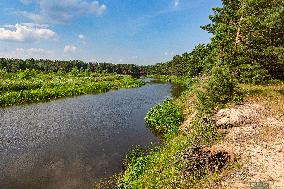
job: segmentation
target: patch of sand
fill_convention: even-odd
[[[227,134],[225,138],[221,143],[217,144],[214,148],[224,150],[239,157],[239,161],[241,165],[241,169],[234,171],[221,182],[221,186],[224,188],[245,189],[250,189],[258,183],[261,182],[269,184],[269,188],[274,189],[284,189],[284,122],[283,117],[259,104],[251,104],[247,103],[247,104],[236,106],[221,110],[215,114],[216,125],[220,127],[225,126],[230,126],[230,128],[226,130]]]

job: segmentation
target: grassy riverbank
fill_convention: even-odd
[[[9,73],[3,70],[0,70],[0,106],[7,106],[26,103],[30,102],[47,101],[51,99],[61,98],[63,97],[106,92],[113,89],[139,87],[144,83],[135,79],[130,76],[126,76],[114,74],[103,74],[87,72],[78,72],[76,69],[68,73],[56,72],[45,73],[32,70],[28,70]]]
[[[215,114],[222,107],[233,106],[248,101],[264,100],[270,106],[283,113],[282,106],[279,106],[279,100],[283,105],[283,83],[264,85],[239,85],[238,90],[233,98],[228,99],[225,101],[220,98],[214,101],[215,98],[211,97],[210,90],[208,86],[209,81],[190,81],[191,85],[179,98],[168,100],[156,106],[149,111],[146,117],[146,122],[153,131],[163,135],[164,139],[163,145],[146,153],[135,153],[135,149],[128,158],[125,172],[120,175],[117,183],[119,188],[204,188],[221,187],[221,183],[231,173],[240,169],[239,157],[237,153],[223,149],[216,149],[215,146],[222,142],[228,131],[224,129],[226,125],[216,125]],[[204,95],[208,96],[204,102]],[[188,84],[185,79],[183,84]],[[182,110],[182,115],[178,111]],[[227,91],[223,91],[223,96],[226,92]],[[244,101],[240,100],[244,98]]]
[[[153,131],[163,135],[164,137],[163,145],[157,149],[153,149],[146,153],[135,153],[135,149],[128,158],[126,171],[120,175],[117,183],[119,188],[215,188],[223,187],[224,180],[232,173],[241,169],[242,165],[239,159],[241,158],[237,152],[223,148],[216,148],[225,138],[228,131],[226,124],[216,124],[215,114],[219,109],[227,107],[236,106],[241,103],[251,103],[260,101],[278,112],[283,112],[282,106],[276,103],[283,104],[283,83],[261,85],[235,84],[233,92],[230,88],[233,84],[228,82],[228,78],[213,74],[211,78],[192,81],[181,78],[161,76],[165,81],[171,81],[177,83],[183,82],[189,87],[179,98],[168,100],[153,108],[148,113],[146,117],[146,123]],[[182,117],[178,110],[182,110]]]
[[[210,116],[213,107],[206,104],[203,98],[204,96],[203,92],[205,85],[201,80],[193,82],[191,80],[179,78],[168,78],[174,82],[177,81],[189,86],[179,98],[166,101],[152,109],[147,115],[146,122],[151,129],[163,134],[164,138],[164,144],[158,149],[153,150],[141,156],[141,152],[138,156],[132,156],[128,164],[125,172],[121,174],[118,183],[119,188],[197,188],[205,182],[210,182],[218,179],[218,174],[224,167],[229,160],[229,155],[221,153],[216,154],[208,152],[203,152],[203,147],[211,145],[222,139],[223,133],[219,132]],[[210,95],[208,89],[205,95]],[[222,103],[215,103],[216,107]],[[178,111],[182,109],[182,114]],[[184,123],[180,120],[186,120]]]

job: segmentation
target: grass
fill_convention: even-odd
[[[251,102],[255,102],[263,105],[275,111],[283,114],[284,110],[284,82],[277,82],[277,83],[262,85],[245,84],[241,84],[240,87],[243,92],[245,95],[245,101]]]
[[[158,134],[159,135],[163,135],[164,138],[166,134],[167,135],[170,135],[178,133],[179,127],[184,120],[184,119],[181,108],[174,103],[172,99],[167,99],[162,103],[157,105],[150,110],[147,114],[145,118],[147,127],[151,129],[153,132]]]
[[[271,114],[276,118],[281,121],[284,121],[284,82],[279,82],[275,83],[262,85],[242,84],[240,86],[245,95],[244,101],[250,103],[254,103],[259,104],[266,108],[268,111],[269,109],[269,114]],[[260,132],[259,140],[260,139],[263,141],[271,142],[277,138],[276,136],[283,136],[280,138],[284,138],[284,134],[281,128],[275,127],[264,127]]]
[[[200,188],[201,185],[207,185],[213,182],[214,184],[219,178],[219,172],[226,166],[228,161],[229,161],[228,154],[216,154],[202,151],[203,147],[211,145],[219,141],[223,138],[223,134],[219,132],[210,118],[210,116],[197,108],[199,103],[196,95],[200,87],[201,83],[197,82],[192,82],[191,86],[178,98],[173,100],[172,103],[182,109],[185,117],[189,117],[196,113],[187,129],[186,133],[179,131],[177,135],[172,136],[165,139],[163,145],[157,149],[153,149],[146,155],[138,155],[131,158],[133,158],[127,166],[125,172],[120,174],[117,182],[118,188]],[[173,116],[172,111],[167,111],[168,107],[169,106],[165,105],[165,108],[159,116],[153,116],[160,121],[154,122],[156,128],[171,132],[171,130],[165,129],[156,125],[156,124],[165,125],[163,120],[170,120],[180,127],[181,123],[178,116]],[[161,105],[157,105],[159,111],[167,101]],[[176,79],[179,81],[188,81],[183,79]],[[150,116],[153,112],[153,108],[150,113]]]
[[[53,99],[87,94],[100,93],[106,92],[112,89],[127,88],[139,87],[145,83],[136,80],[129,76],[125,76],[113,74],[98,74],[89,72],[63,73],[60,72],[56,73],[44,73],[31,70],[20,71],[15,73],[8,73],[0,69],[0,106],[9,106],[17,104],[21,104],[30,102],[47,101]]]
[[[223,139],[225,134],[223,130],[219,130],[215,125],[211,117],[215,110],[221,107],[226,107],[226,105],[238,104],[244,101],[253,101],[267,104],[273,109],[278,112],[284,112],[284,86],[282,82],[268,85],[257,85],[241,84],[236,87],[237,92],[224,89],[219,90],[220,81],[221,77],[214,78],[210,86],[208,81],[194,81],[182,78],[159,76],[164,81],[170,81],[176,83],[182,82],[187,86],[187,90],[178,98],[171,101],[183,111],[183,116],[186,120],[182,127],[181,123],[174,125],[183,129],[172,137],[167,138],[163,141],[163,145],[158,148],[149,151],[151,152],[134,155],[127,165],[126,170],[119,175],[117,183],[118,188],[216,188],[220,187],[219,183],[227,176],[235,170],[240,168],[240,164],[237,159],[230,154],[224,151],[215,152],[210,150],[211,146],[218,143]],[[153,117],[159,119],[155,122],[155,127],[167,132],[168,129],[164,129],[160,125],[165,125],[163,120],[179,119],[172,115],[172,111],[165,111],[168,109],[166,105],[163,113]],[[218,100],[218,95],[227,99]],[[158,105],[158,110],[163,109],[163,105]],[[149,114],[152,115],[153,111],[152,109]],[[228,79],[224,77],[226,83]],[[214,92],[218,92],[216,96]],[[209,151],[206,151],[207,147]]]

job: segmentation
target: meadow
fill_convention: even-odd
[[[108,74],[96,73],[85,71],[81,72],[75,69],[67,73],[60,70],[57,72],[42,72],[26,69],[27,70],[12,72],[8,72],[4,70],[0,70],[0,105],[1,107],[32,102],[44,101],[71,96],[101,93],[120,88],[130,88],[142,86],[144,83],[135,79],[130,76],[115,74]]]

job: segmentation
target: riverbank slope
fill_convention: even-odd
[[[247,95],[242,105],[233,106],[220,110],[216,115],[217,126],[218,124],[229,125],[232,127],[227,129],[227,133],[223,141],[213,147],[217,149],[224,149],[238,157],[239,169],[233,169],[229,175],[222,178],[221,185],[225,188],[250,188],[258,186],[262,186],[264,188],[284,188],[284,150],[284,85],[283,84],[262,86],[260,85],[241,85],[242,89],[246,92]]]
[[[136,154],[127,166],[126,171],[119,177],[118,186],[122,188],[238,188],[248,188],[260,185],[264,186],[268,185],[273,188],[282,187],[283,174],[282,173],[283,162],[281,158],[283,157],[282,145],[284,141],[283,132],[283,123],[284,83],[261,85],[249,85],[239,84],[239,95],[232,99],[227,103],[210,105],[202,102],[203,80],[195,82],[191,81],[188,89],[180,98],[172,100],[174,104],[182,109],[185,121],[180,126],[180,132],[174,134],[166,135],[163,146],[158,149],[153,150],[147,154]],[[174,77],[170,80],[175,81]],[[163,107],[158,106],[160,110]],[[174,129],[176,125],[172,125]],[[273,174],[276,170],[277,174]]]

